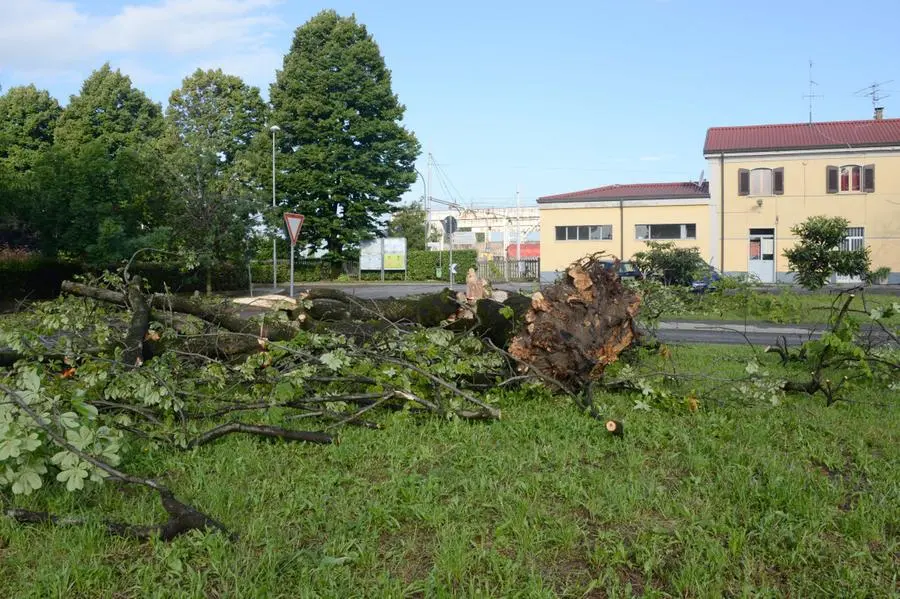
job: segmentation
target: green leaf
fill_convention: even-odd
[[[36,369],[30,368],[22,372],[21,382],[23,389],[37,395],[41,388],[41,379]]]
[[[21,455],[22,439],[18,438],[6,438],[0,445],[0,461],[5,461],[11,457],[15,458]]]
[[[57,474],[56,479],[61,482],[65,482],[67,490],[70,491],[80,490],[84,488],[84,480],[88,477],[88,473],[86,469],[79,467],[74,467],[70,469],[63,470]]]
[[[42,487],[42,480],[40,475],[34,469],[26,468],[18,472],[13,480],[12,489],[13,493],[17,495],[30,495],[33,491]]]
[[[275,385],[274,393],[276,400],[283,402],[293,399],[295,392],[293,384],[288,381],[280,381]]]
[[[77,414],[73,412],[65,412],[59,416],[59,423],[63,428],[68,429],[73,429],[79,427],[79,419]]]

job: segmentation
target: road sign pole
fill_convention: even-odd
[[[295,244],[291,242],[290,249],[290,297],[293,298],[294,296],[294,264]]]
[[[287,226],[290,244],[290,290],[289,288],[290,297],[294,297],[294,257],[296,244],[304,219],[303,215],[292,213],[285,213],[284,216],[285,223]]]
[[[451,288],[454,284],[454,270],[452,266],[453,264],[453,237],[455,233],[451,232],[449,238],[449,262],[451,266],[450,269],[450,282]]]

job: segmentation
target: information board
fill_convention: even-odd
[[[365,241],[360,244],[360,270],[368,270],[403,271],[407,269],[407,249],[406,238],[385,238]]]

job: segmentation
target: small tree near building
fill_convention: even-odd
[[[388,235],[392,237],[406,237],[408,250],[427,250],[425,233],[426,213],[420,202],[415,202],[409,205],[398,208],[394,213],[388,225]]]
[[[847,235],[848,221],[841,217],[829,217],[820,215],[811,217],[790,230],[800,239],[794,247],[784,251],[784,256],[788,259],[790,271],[794,273],[796,281],[805,288],[811,290],[819,289],[827,283],[833,274],[863,278],[868,274],[871,263],[868,246],[857,249],[842,249],[841,245]]]

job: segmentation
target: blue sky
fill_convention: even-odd
[[[297,28],[324,7],[357,16],[375,38],[393,75],[393,88],[407,108],[405,123],[434,156],[452,186],[442,187],[435,175],[433,196],[482,205],[512,204],[517,186],[524,205],[532,205],[535,197],[615,183],[697,179],[703,166],[702,145],[708,126],[806,121],[808,60],[813,59],[817,95],[813,113],[816,120],[871,118],[871,102],[853,92],[873,82],[897,80],[884,88],[899,90],[884,102],[887,116],[900,116],[900,40],[896,33],[900,1],[872,0],[862,5],[830,0],[804,1],[665,0],[520,2],[492,1],[417,2],[396,0],[340,1],[325,5],[304,0],[0,0],[0,86],[34,83],[66,102],[89,73],[107,60],[131,76],[135,84],[163,105],[169,94],[195,67],[220,67],[267,91]],[[420,196],[423,186],[417,181],[408,197]],[[425,173],[424,154],[418,168]]]

